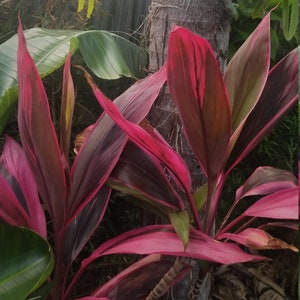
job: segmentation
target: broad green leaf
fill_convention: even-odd
[[[24,31],[28,46],[29,51],[37,66],[39,72],[42,77],[45,77],[63,65],[67,56],[70,51],[75,52],[79,47],[82,55],[86,60],[87,64],[94,74],[105,79],[115,79],[124,76],[128,76],[136,78],[141,77],[143,68],[146,63],[146,55],[141,49],[125,39],[114,34],[104,31],[53,30],[38,28],[33,28]],[[17,101],[17,89],[18,85],[17,76],[17,34],[4,43],[0,45],[0,134],[3,129],[11,111]]]
[[[24,300],[28,295],[39,287],[50,275],[53,269],[54,263],[54,257],[50,246],[47,241],[29,229],[0,225],[0,298],[7,300]]]

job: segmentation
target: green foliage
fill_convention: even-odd
[[[276,63],[280,59],[290,51],[297,46],[298,40],[298,9],[297,0],[234,0],[232,6],[233,17],[232,24],[232,28],[229,46],[229,58],[232,57],[242,43],[249,35],[267,12],[272,10],[271,17],[271,40],[272,50],[271,54],[272,64]]]
[[[87,14],[87,18],[90,18],[95,6],[95,0],[88,0]],[[85,3],[87,1],[83,0],[78,0],[78,12],[80,12],[84,9]]]
[[[44,283],[50,275],[53,269],[54,263],[54,257],[50,246],[48,242],[36,233],[28,229],[15,227],[4,225],[0,225],[0,298],[8,300],[22,300]]]

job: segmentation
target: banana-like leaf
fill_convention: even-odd
[[[26,299],[28,295],[44,283],[51,273],[54,265],[54,257],[50,246],[47,241],[32,231],[28,229],[4,225],[0,225],[0,298],[7,300],[21,300]]]
[[[69,52],[74,52],[79,48],[82,55],[91,71],[98,77],[106,79],[115,79],[124,76],[138,78],[142,76],[144,67],[146,63],[146,55],[144,51],[127,40],[117,35],[104,31],[53,30],[38,28],[32,28],[24,32],[28,45],[28,49],[36,64],[41,77],[45,77],[63,65]],[[18,89],[17,70],[17,47],[18,43],[17,34],[4,43],[0,45],[0,134],[17,100]]]

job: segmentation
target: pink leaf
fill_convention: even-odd
[[[248,254],[244,252],[234,244],[218,242],[200,231],[191,228],[189,243],[185,251],[182,242],[175,232],[171,225],[153,225],[130,231],[108,241],[95,250],[92,255],[83,261],[82,266],[83,268],[97,258],[104,255],[120,253],[139,254],[153,254],[157,253],[167,255],[191,257],[199,259],[207,260],[224,264],[229,264],[258,259],[262,259],[262,257]]]
[[[31,168],[41,196],[53,220],[55,229],[59,230],[65,219],[66,189],[66,182],[64,174],[64,170],[59,147],[54,127],[51,118],[47,96],[37,69],[26,47],[26,41],[23,32],[21,22],[19,22],[18,37],[19,35],[18,56],[19,102],[18,119],[19,130],[23,147]]]
[[[10,225],[27,227],[35,231],[45,238],[47,234],[46,229],[46,224],[44,212],[40,204],[39,197],[36,185],[27,161],[24,153],[20,145],[7,136],[0,162],[0,218]]]
[[[279,219],[298,219],[298,187],[293,187],[288,189],[282,190],[269,195],[262,198],[249,207],[242,215],[248,216],[268,218]]]
[[[184,28],[176,27],[170,34],[168,49],[168,84],[171,95],[177,105],[183,126],[185,135],[205,174],[212,180],[216,177],[222,168],[231,132],[231,120],[229,103],[226,90],[218,63],[215,58],[213,51],[207,41]]]
[[[285,170],[278,169],[270,167],[258,167],[255,171],[248,179],[243,186],[238,189],[236,193],[236,202],[240,199],[248,196],[257,195],[261,195],[273,193],[285,189],[295,187],[298,185],[297,179],[292,173]]]
[[[250,248],[263,250],[270,249],[289,249],[293,251],[298,252],[297,248],[293,246],[288,244],[282,240],[277,238],[272,237],[271,235],[264,231],[260,229],[254,228],[249,228],[237,234],[225,233],[219,236],[218,238],[221,239],[227,238]]]

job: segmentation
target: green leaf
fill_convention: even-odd
[[[288,41],[292,39],[296,33],[298,25],[298,1],[296,0],[292,0],[292,2],[290,6],[289,1],[285,0],[283,0],[282,3],[282,16],[283,32],[285,37]]]
[[[205,203],[207,199],[208,187],[207,183],[205,183],[193,194],[193,198],[195,202],[197,210],[199,212]]]
[[[186,211],[187,210],[176,213],[169,213],[169,217],[170,221],[173,226],[175,231],[179,237],[182,241],[185,248],[187,247],[189,241],[190,225],[190,221],[188,212]]]
[[[28,229],[4,225],[0,225],[0,299],[13,300],[23,300],[32,292],[38,288],[50,275],[53,269],[54,263],[53,253],[50,246],[47,241],[34,232]]]
[[[122,37],[105,31],[88,31],[66,30],[52,30],[37,28],[32,28],[24,32],[27,42],[29,51],[36,64],[41,77],[45,77],[63,65],[69,52],[75,53],[79,46],[80,51],[88,66],[95,75],[104,79],[116,79],[125,76],[136,78],[142,77],[142,70],[146,63],[146,55],[141,49]],[[5,125],[13,108],[17,101],[17,89],[18,85],[17,78],[17,49],[18,41],[16,35],[4,43],[0,45],[0,134]]]

